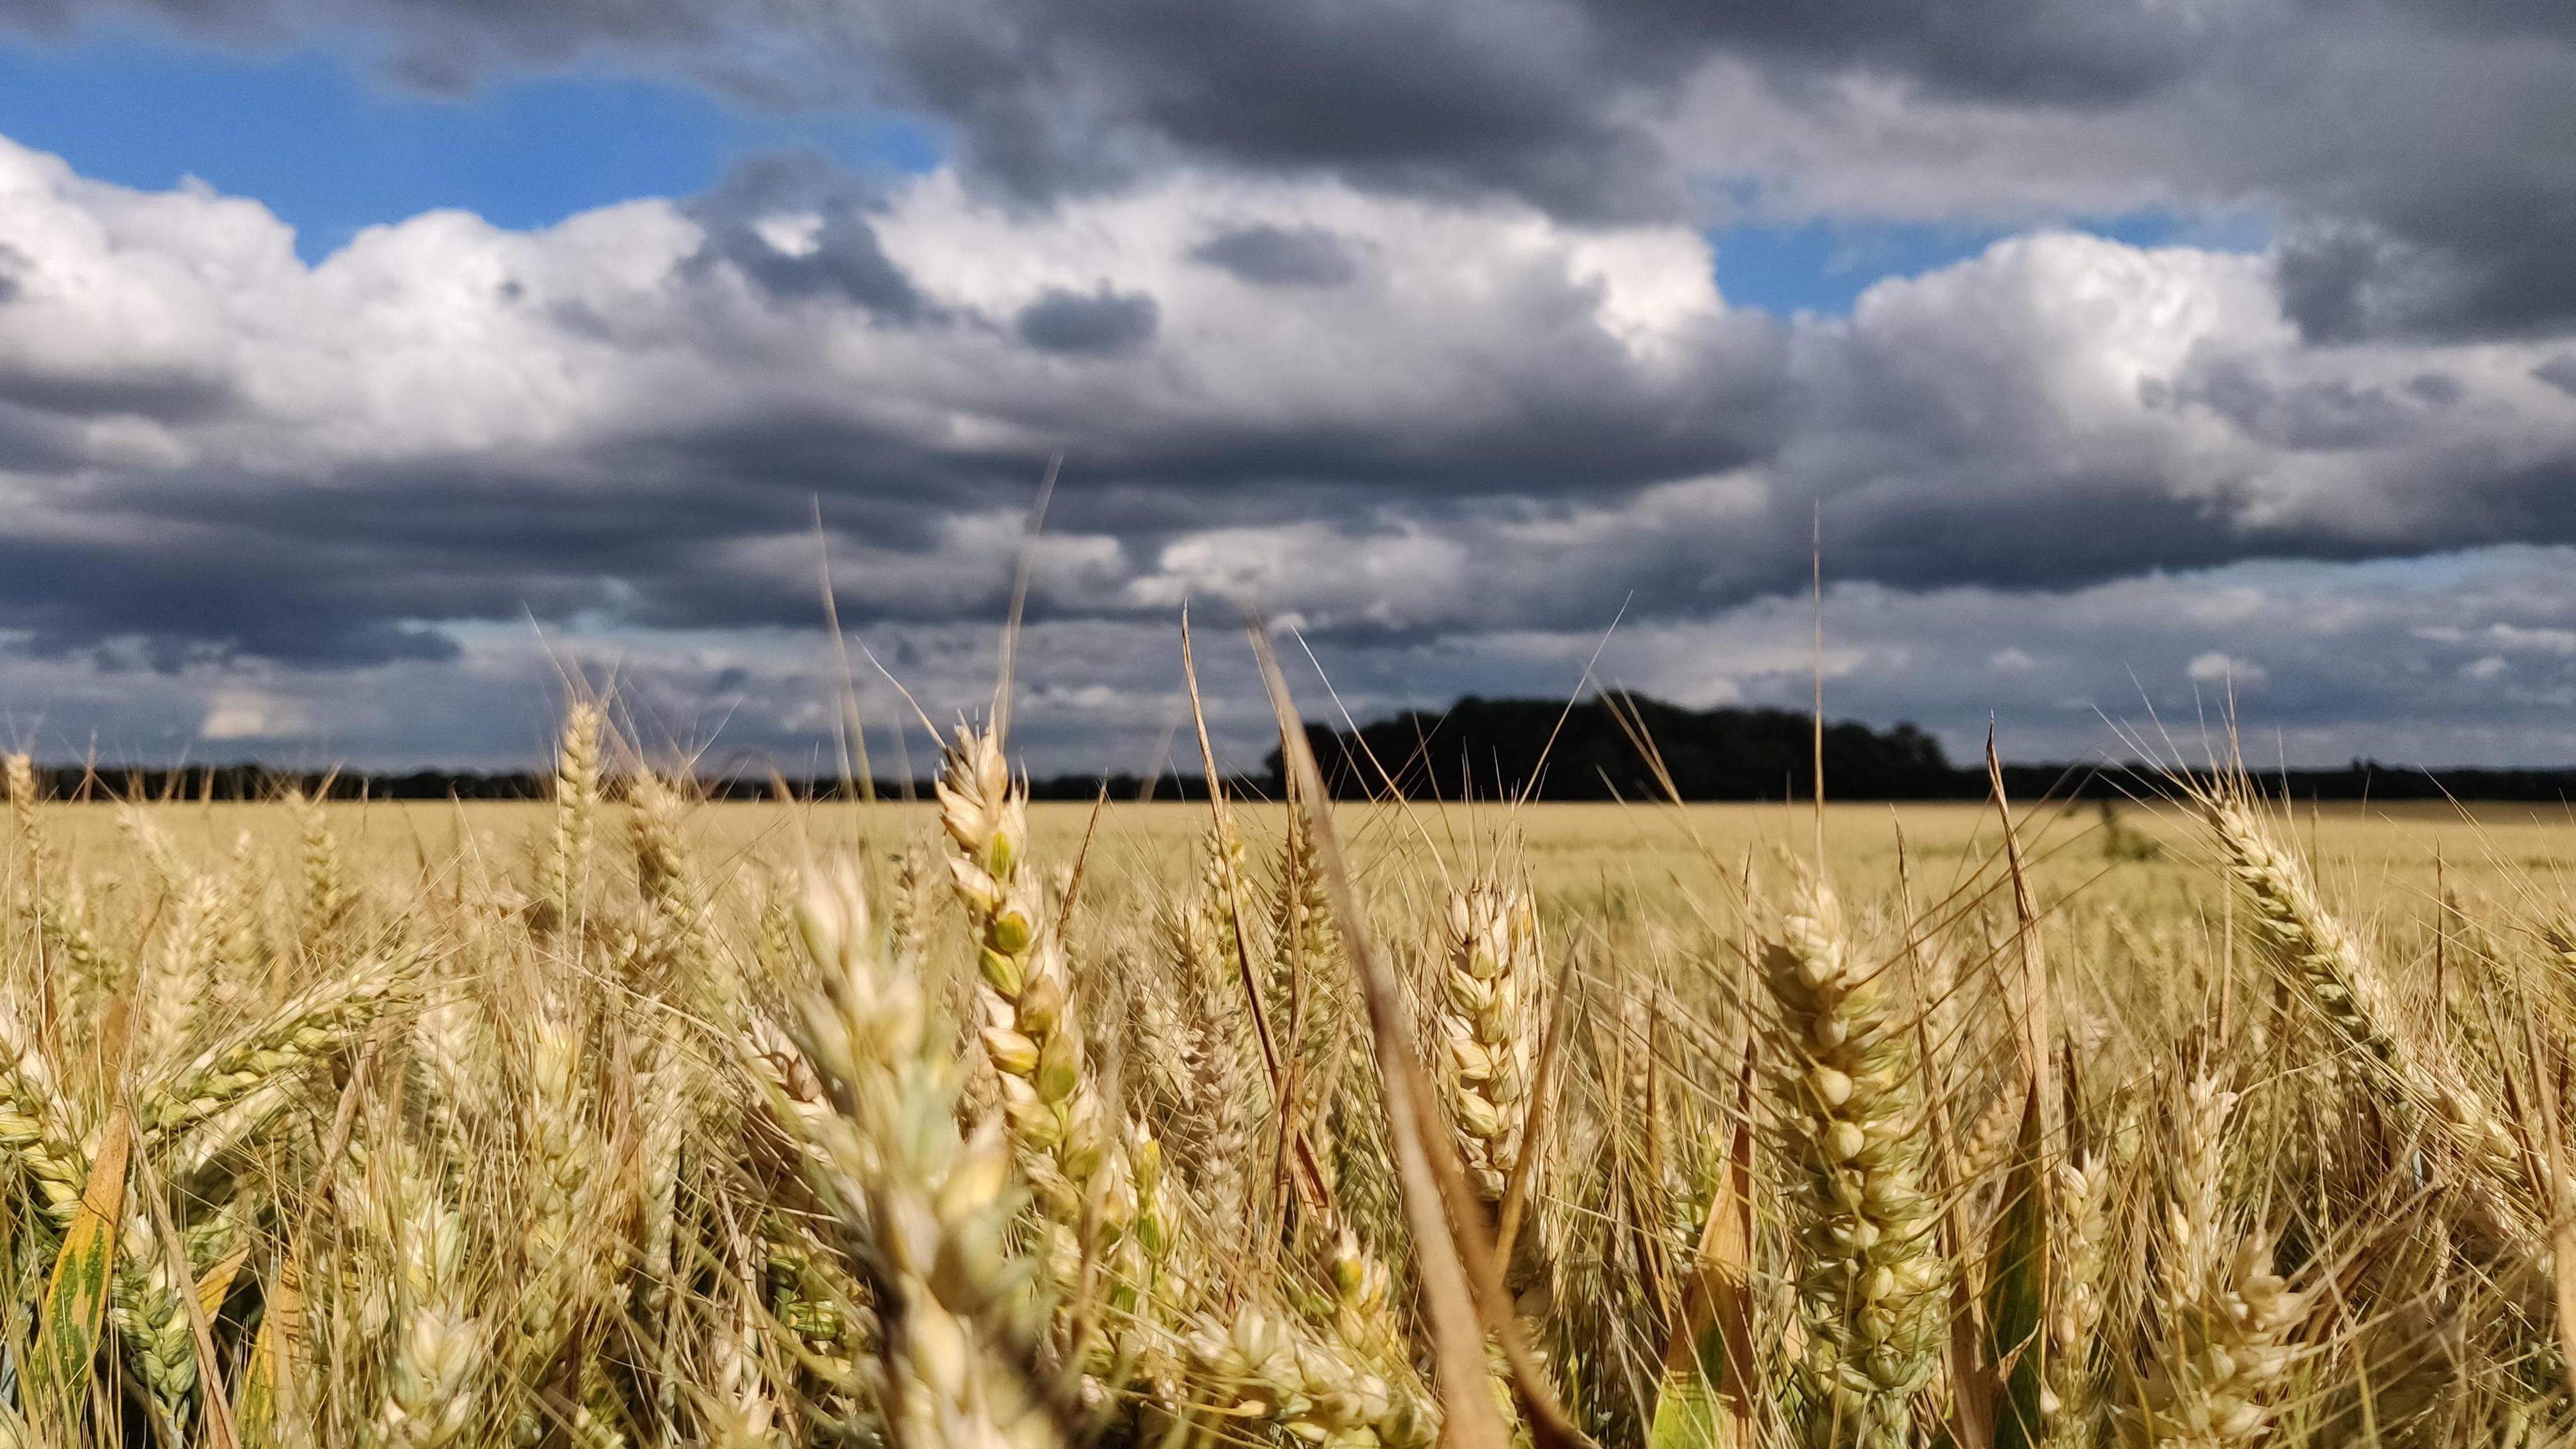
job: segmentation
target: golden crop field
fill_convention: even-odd
[[[1781,851],[1811,855],[1816,827],[1809,804],[1343,804],[1337,806],[1366,882],[1408,894],[1440,883],[1444,871],[1473,874],[1481,854],[1504,842],[1546,909],[1579,913],[1613,897],[1665,915],[1702,911],[1736,879],[1750,859],[1759,875]],[[2316,863],[2321,885],[2346,912],[2431,916],[2436,887],[2525,911],[2576,898],[2576,812],[2546,805],[2414,802],[2362,806],[2339,801],[2287,810],[2276,822],[2286,841]],[[2051,906],[2076,915],[2107,901],[2146,916],[2224,909],[2204,827],[2192,810],[2166,802],[2117,804],[2109,841],[2098,802],[2019,802],[2015,806],[2030,873]],[[711,868],[722,874],[777,866],[782,860],[897,851],[939,834],[936,803],[887,800],[874,804],[699,803],[690,809],[687,829]],[[1847,889],[1894,890],[1901,836],[1918,891],[1943,895],[1993,870],[2001,831],[1991,803],[1828,804],[1825,825],[1829,866]],[[462,836],[495,861],[523,863],[551,823],[551,805],[489,802],[341,801],[320,808],[334,838],[372,870],[433,872],[450,861]],[[1036,855],[1069,865],[1089,838],[1100,865],[1092,889],[1109,894],[1186,879],[1210,817],[1205,804],[1113,800],[1104,805],[1036,801],[1025,807]],[[230,850],[245,832],[265,848],[284,849],[303,827],[273,806],[184,802],[155,805],[150,815],[184,849]],[[50,812],[52,834],[67,858],[114,877],[134,865],[122,804],[58,804]],[[1275,848],[1285,831],[1285,806],[1233,801],[1228,820],[1249,846]],[[2122,855],[2120,831],[2152,847],[2146,856]]]
[[[8,1167],[0,1437],[35,1444],[1085,1444],[2012,1446],[2560,1443],[2567,1430],[2576,1273],[2561,1261],[2576,1187],[2560,1105],[2576,1034],[2576,954],[2563,931],[2570,821],[2537,808],[2273,808],[2239,794],[2118,808],[2014,801],[2019,884],[1993,804],[1828,807],[1777,806],[1024,805],[995,740],[961,738],[934,803],[701,804],[686,781],[618,767],[596,710],[574,710],[550,804],[71,804],[15,773],[0,892],[0,1151]]]

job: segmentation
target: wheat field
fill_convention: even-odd
[[[715,806],[577,705],[568,711],[553,801],[535,806],[54,801],[13,761],[0,923],[0,1439],[39,1445],[1277,1445],[1952,1446],[2550,1445],[2567,1437],[2576,1305],[2565,1092],[2576,1014],[2566,821],[2550,810],[2280,808],[2251,783],[2127,806],[1994,805],[1660,806],[1025,804],[1001,739],[961,730],[933,801]]]

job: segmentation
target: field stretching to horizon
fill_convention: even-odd
[[[712,805],[573,705],[547,804],[64,802],[12,761],[0,895],[0,1441],[44,1445],[1259,1445],[1820,1449],[2562,1443],[2576,1423],[2576,1181],[2564,1104],[2576,1034],[2575,825],[2559,807],[2278,805],[2244,779],[2196,798],[2098,804],[1536,805],[1272,802],[1024,804],[1002,739],[961,730],[932,801]]]

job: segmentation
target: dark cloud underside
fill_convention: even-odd
[[[1878,678],[1944,710],[2002,697],[2042,713],[2100,683],[2065,659],[2075,635],[2020,629],[2011,598],[2049,599],[2174,683],[2241,672],[2284,717],[2341,729],[2366,708],[2409,709],[2464,751],[2521,748],[2451,706],[2472,683],[2508,723],[2567,703],[2549,568],[2576,523],[2576,147],[2576,20],[2540,0],[1969,1],[1896,7],[1853,0],[1337,0],[1258,6],[1175,0],[797,0],[749,9],[708,0],[0,0],[0,27],[53,35],[139,16],[246,47],[358,37],[396,82],[445,92],[567,65],[674,73],[780,115],[857,98],[904,113],[951,150],[927,176],[860,178],[811,155],[750,158],[707,194],[607,209],[524,234],[449,212],[369,231],[310,268],[255,200],[121,191],[0,143],[0,686],[175,700],[230,689],[226,728],[325,731],[326,677],[515,681],[505,633],[614,639],[670,702],[722,694],[772,743],[798,737],[803,670],[781,642],[810,624],[826,546],[845,619],[964,679],[964,638],[1007,600],[1020,511],[1046,457],[1069,458],[1031,606],[1060,649],[1032,664],[1067,743],[1157,727],[1168,670],[1114,656],[1164,629],[1183,598],[1240,600],[1303,626],[1377,699],[1542,676],[1623,607],[1648,635],[1626,657],[1673,692],[1760,694],[1763,612],[1801,584],[1817,519],[1849,600],[1897,600],[1859,632]],[[2006,238],[1979,256],[1867,289],[1848,317],[1773,317],[1722,297],[1728,224],[1946,227]],[[2343,645],[2414,661],[2340,687],[2265,568],[2336,604]],[[2259,233],[2260,252],[2134,246],[2053,228],[2112,214]],[[2432,562],[2406,610],[2334,585],[2446,550],[2480,562],[2476,588]],[[2202,619],[2187,601],[2260,596]]]

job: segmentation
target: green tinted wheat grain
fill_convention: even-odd
[[[1912,1401],[1939,1365],[1944,1271],[1932,1238],[1939,1210],[1925,1193],[1925,1140],[1910,1028],[1894,1013],[1895,983],[1851,951],[1834,895],[1812,878],[1762,946],[1762,971],[1779,1010],[1779,1056],[1784,1059],[1785,1148],[1795,1165],[1799,1307],[1809,1338],[1803,1361],[1811,1398],[1804,1412],[1809,1443],[1858,1449],[1897,1449],[1909,1441]]]

